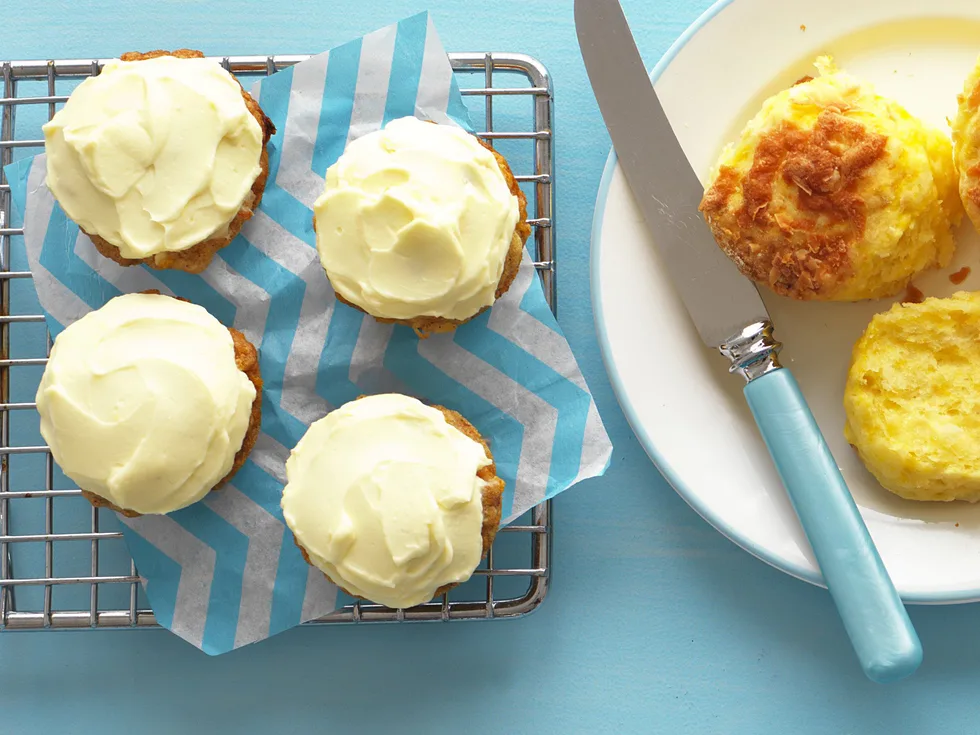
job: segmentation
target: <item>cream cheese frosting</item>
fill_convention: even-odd
[[[88,78],[75,89],[62,109],[44,127],[48,187],[68,216],[86,231],[116,245],[125,258],[142,259],[163,252],[181,251],[224,231],[241,207],[261,169],[263,131],[245,104],[239,83],[213,59],[162,57],[140,61],[109,61],[98,76]]]
[[[285,521],[314,564],[350,593],[395,608],[405,608],[430,600],[438,588],[468,579],[482,558],[483,482],[476,473],[490,462],[482,445],[448,424],[442,412],[402,394],[382,394],[351,401],[312,424],[285,464],[288,481],[281,500]]]
[[[62,470],[83,489],[103,497],[119,507],[145,514],[165,514],[198,501],[229,473],[245,436],[256,391],[248,377],[236,367],[233,341],[229,331],[202,307],[161,295],[131,294],[120,296],[68,326],[56,339],[36,396],[41,433]]]
[[[347,300],[376,317],[406,320],[426,315],[464,321],[493,303],[519,217],[519,205],[492,153],[462,129],[449,125],[437,125],[409,117],[392,120],[382,129],[352,141],[338,161],[327,170],[324,191],[314,204],[318,249],[323,266],[335,290]]]

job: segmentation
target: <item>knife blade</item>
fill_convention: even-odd
[[[722,252],[698,209],[704,190],[675,135],[640,56],[618,0],[575,0],[575,24],[582,56],[619,163],[668,272],[703,341],[731,359],[731,370],[746,379],[744,395],[814,554],[865,674],[876,682],[896,681],[913,673],[922,661],[922,647],[837,465],[792,374],[777,361],[779,343],[773,338],[770,317],[756,288]]]
[[[675,136],[645,68],[618,2],[576,2],[576,26],[590,79],[623,172],[649,228],[655,236],[669,274],[704,343],[716,348],[750,324],[769,320],[768,312],[754,285],[741,274],[718,246],[698,209],[704,190]],[[656,165],[649,165],[655,151]]]

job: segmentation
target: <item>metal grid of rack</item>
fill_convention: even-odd
[[[158,625],[141,592],[138,570],[125,553],[128,569],[107,570],[107,547],[113,545],[116,558],[124,550],[121,531],[111,530],[104,511],[82,506],[79,489],[55,489],[53,461],[45,446],[26,446],[18,438],[21,414],[36,414],[35,404],[30,402],[51,344],[40,314],[19,312],[17,287],[31,272],[12,268],[11,241],[23,233],[11,223],[11,191],[1,169],[24,148],[29,155],[43,150],[43,140],[27,138],[17,126],[18,117],[41,109],[48,120],[67,98],[68,89],[86,76],[97,74],[105,60],[1,61],[2,91],[0,98],[0,629],[58,629],[144,628]],[[474,119],[485,127],[478,135],[496,146],[499,141],[524,141],[530,148],[515,167],[516,177],[528,197],[536,266],[552,309],[557,306],[553,204],[553,94],[549,74],[541,64],[527,55],[500,53],[450,53],[450,60]],[[549,584],[552,524],[550,500],[501,532],[484,565],[462,592],[407,610],[395,610],[359,601],[308,624],[507,618],[530,613],[544,600]],[[270,74],[307,59],[307,55],[218,57],[219,61],[248,85],[250,79]],[[507,116],[508,125],[495,124],[495,107],[519,98],[528,101],[530,128],[525,130],[514,115]],[[13,357],[11,351],[13,330],[32,325],[38,332],[35,354]],[[494,559],[494,550],[507,544],[506,563]],[[62,591],[71,591],[66,605],[57,599]],[[17,556],[19,550],[33,550],[24,561]],[[13,468],[12,461],[32,460],[23,467]],[[27,121],[35,135],[37,122]]]

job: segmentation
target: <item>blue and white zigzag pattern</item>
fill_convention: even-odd
[[[406,114],[470,127],[453,74],[432,23],[423,13],[339,47],[261,81],[252,92],[278,129],[270,144],[270,174],[261,209],[202,275],[121,267],[99,255],[88,238],[64,214],[44,186],[44,155],[7,167],[16,205],[24,217],[26,254],[52,334],[118,294],[153,289],[199,302],[224,323],[239,329],[259,348],[264,383],[262,432],[251,457],[229,486],[191,507],[169,515],[124,520],[126,537],[159,622],[212,655],[258,640],[335,609],[337,591],[301,559],[278,507],[288,453],[312,421],[361,394],[397,390],[462,411],[491,442],[500,475],[506,480],[505,517],[510,520],[581,479],[604,472],[612,450],[587,387],[549,309],[527,253],[514,285],[491,310],[456,332],[420,341],[410,329],[381,324],[337,302],[317,260],[311,205],[322,190],[324,173],[349,141]]]

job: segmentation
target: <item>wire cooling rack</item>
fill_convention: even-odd
[[[38,417],[33,399],[51,344],[27,271],[12,268],[11,244],[23,231],[11,225],[11,190],[0,169],[0,629],[48,629],[149,628],[157,625],[112,513],[90,507],[58,472],[38,432]],[[547,70],[527,55],[502,53],[450,53],[451,62],[475,124],[485,127],[479,135],[507,156],[529,201],[536,266],[553,310],[557,305],[553,204],[553,90]],[[469,582],[441,599],[404,611],[358,602],[308,624],[502,618],[520,616],[533,610],[545,599],[549,582],[552,526],[551,507],[547,501],[499,533],[486,561]],[[40,125],[52,116],[79,80],[98,73],[104,60],[0,61],[3,87],[0,99],[0,165],[41,152]],[[218,57],[244,84],[307,59],[307,55]]]

